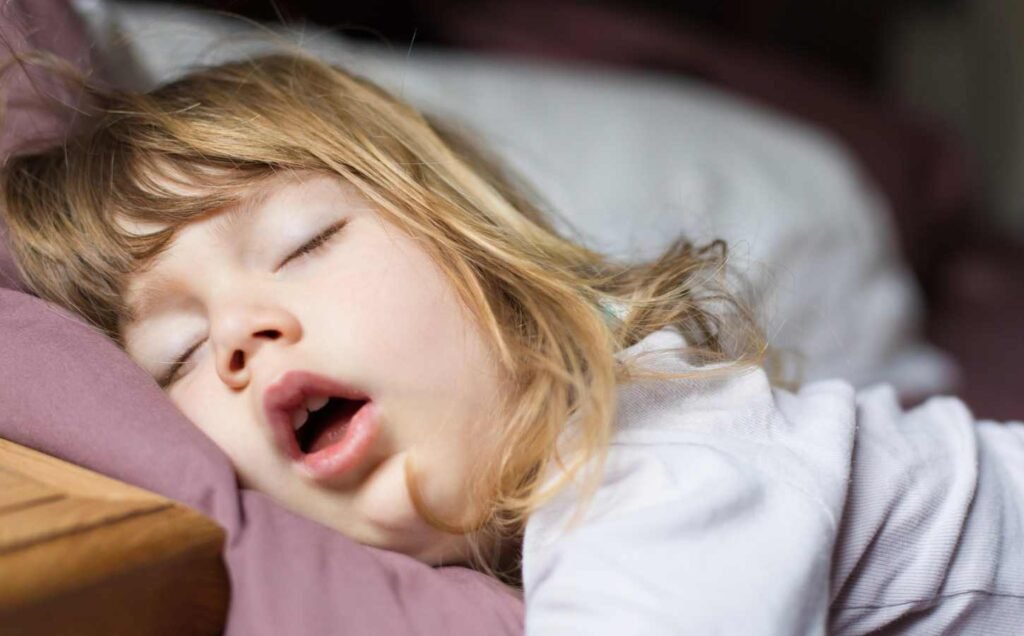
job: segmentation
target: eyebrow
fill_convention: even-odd
[[[261,210],[272,192],[271,184],[264,184],[225,210],[208,213],[225,215],[214,223],[212,232],[220,240],[230,240],[241,232],[244,246],[249,243],[251,225],[245,227],[242,222]],[[150,274],[152,280],[136,292],[134,302],[130,303],[129,310],[124,323],[125,327],[133,326],[144,320],[158,307],[163,303],[166,295],[182,285],[177,279],[162,273]],[[154,262],[154,266],[159,263],[159,255]]]
[[[215,221],[213,232],[218,239],[230,239],[237,235],[237,231],[241,231],[245,239],[249,238],[249,230],[251,226],[244,226],[243,221],[248,220],[252,215],[260,212],[271,195],[272,189],[271,184],[264,184],[248,195],[244,197],[226,210],[212,213],[224,215]]]

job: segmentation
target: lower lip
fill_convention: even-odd
[[[327,447],[314,453],[302,455],[297,462],[310,477],[319,482],[329,482],[342,477],[354,471],[367,459],[380,430],[376,408],[373,402],[367,401],[351,418],[341,439]]]

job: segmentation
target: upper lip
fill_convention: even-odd
[[[292,424],[292,414],[298,408],[305,408],[305,399],[312,396],[323,396],[353,400],[368,401],[369,397],[364,393],[348,385],[328,377],[304,370],[293,370],[284,373],[266,388],[263,394],[263,405],[265,421],[270,428],[276,444],[283,453],[292,459],[299,460],[303,454],[297,443]]]

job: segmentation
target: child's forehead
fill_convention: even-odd
[[[125,211],[115,215],[114,220],[120,230],[130,237],[146,237],[170,228],[175,234],[185,227],[198,222],[208,220],[224,225],[223,231],[227,233],[255,217],[258,212],[273,211],[282,206],[267,206],[271,202],[298,200],[306,204],[343,198],[353,202],[362,198],[352,185],[342,182],[339,177],[311,171],[281,171],[265,177],[256,177],[249,183],[231,188],[226,197],[224,190],[215,191],[169,179],[155,180],[168,197],[180,196],[183,200],[228,199],[228,203],[196,210],[195,214],[175,222],[160,221],[150,218],[144,213]]]
[[[123,232],[136,237],[148,236],[169,229],[173,230],[165,248],[157,255],[139,264],[137,269],[126,278],[124,295],[129,313],[124,319],[130,325],[147,312],[145,308],[171,289],[173,277],[165,272],[167,261],[181,261],[180,249],[191,250],[195,245],[189,230],[203,225],[202,235],[216,238],[224,244],[269,240],[257,229],[263,225],[278,234],[282,227],[273,221],[286,215],[297,219],[296,226],[304,226],[321,216],[337,213],[340,205],[348,213],[373,212],[377,209],[360,194],[355,187],[332,175],[308,172],[279,175],[262,180],[239,192],[234,203],[208,211],[188,221],[173,225],[163,222],[121,216],[115,219]]]

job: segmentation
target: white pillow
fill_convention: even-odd
[[[312,28],[289,33],[308,50],[370,78],[425,111],[466,123],[580,231],[583,242],[618,256],[651,257],[682,233],[697,241],[727,239],[735,263],[760,294],[763,315],[773,343],[803,358],[803,380],[840,376],[860,385],[888,381],[907,397],[949,389],[955,375],[949,359],[922,341],[919,329],[921,305],[913,279],[898,256],[885,202],[840,145],[818,130],[691,80],[660,75],[550,66],[419,48],[408,51],[355,42]],[[199,10],[152,4],[105,4],[81,0],[96,34],[113,43],[118,26],[134,49],[134,61],[152,82],[163,82],[196,65],[213,63],[274,48],[266,30]],[[108,57],[127,62],[123,42]]]

